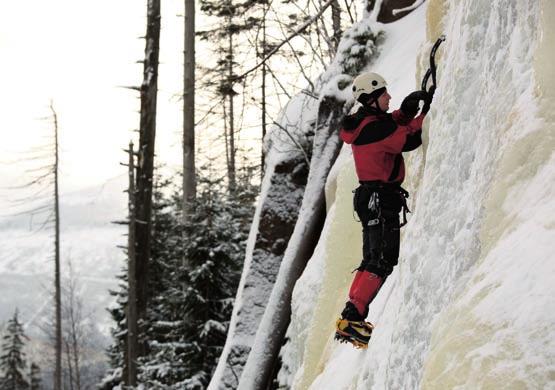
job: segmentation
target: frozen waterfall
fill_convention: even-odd
[[[370,308],[368,319],[377,325],[366,352],[333,341],[334,322],[344,304],[354,268],[358,266],[361,256],[360,227],[353,217],[351,192],[357,185],[349,147],[345,145],[327,181],[328,216],[318,247],[294,290],[288,343],[282,348],[283,367],[278,377],[282,386],[297,389],[470,389],[555,388],[555,296],[551,285],[555,280],[555,123],[555,57],[555,3],[548,0],[472,0],[451,1],[432,0],[396,23],[378,26],[387,34],[379,58],[370,68],[387,78],[395,108],[406,94],[416,89],[427,66],[427,55],[434,40],[444,32],[447,37],[438,54],[438,88],[431,111],[425,123],[424,146],[409,157],[406,187],[411,193],[410,206],[413,212],[403,232],[400,263]]]

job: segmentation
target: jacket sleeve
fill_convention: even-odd
[[[422,143],[422,137],[421,139],[422,131],[420,130],[410,134],[408,134],[406,140],[405,144],[403,147],[402,151],[405,152],[412,151],[419,147]]]
[[[409,124],[409,122],[414,118],[408,117],[399,109],[392,112],[392,117],[397,124],[403,126]]]
[[[426,114],[422,114],[417,117],[413,119],[409,122],[407,126],[409,135],[410,134],[415,133],[422,130],[422,124]]]
[[[400,110],[396,110],[392,112],[392,117],[395,122],[399,125],[408,127],[408,132],[413,133],[421,129],[423,121],[425,117],[425,114],[421,114],[414,118],[408,117]]]
[[[397,154],[406,151],[411,151],[420,146],[422,142],[421,135],[421,128],[425,115],[422,114],[413,119],[406,125],[399,125],[393,134],[382,142],[383,148],[386,152]],[[393,119],[396,120],[396,115],[404,115],[398,110],[392,114]]]

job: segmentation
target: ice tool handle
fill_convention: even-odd
[[[430,56],[430,67],[427,71],[424,77],[422,82],[421,89],[428,92],[430,91],[427,86],[430,76],[432,77],[432,85],[435,89],[437,84],[436,81],[436,72],[435,55],[437,50],[442,42],[446,39],[445,35],[441,35],[436,41],[431,51]]]

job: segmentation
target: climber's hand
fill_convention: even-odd
[[[418,111],[420,101],[428,102],[429,98],[429,94],[425,91],[415,91],[408,95],[403,101],[401,105],[400,109],[404,115],[408,118],[414,118]]]

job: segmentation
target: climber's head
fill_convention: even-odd
[[[368,106],[373,106],[384,112],[389,108],[389,102],[391,98],[386,89],[387,84],[384,78],[378,74],[370,72],[364,73],[356,77],[353,83],[353,92],[354,98],[362,104]]]

